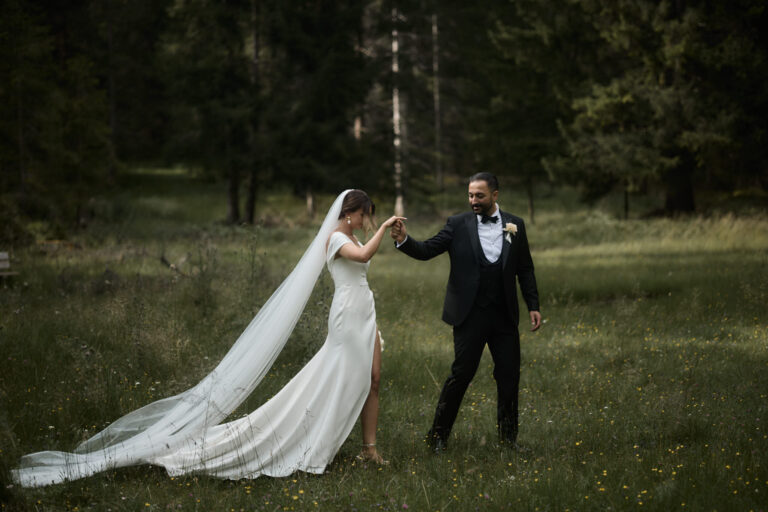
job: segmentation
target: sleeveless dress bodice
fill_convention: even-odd
[[[341,257],[334,257],[340,247],[347,243],[356,243],[342,233],[336,232],[332,236],[329,245],[327,267],[333,279],[335,287],[346,286],[368,286],[367,277],[367,273],[370,262],[363,263],[354,261]],[[337,247],[336,252],[331,250]],[[333,259],[330,255],[334,255]]]

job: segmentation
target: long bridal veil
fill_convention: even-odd
[[[18,469],[12,470],[13,480],[24,486],[40,486],[83,477],[109,469],[141,463],[148,463],[171,452],[188,437],[218,424],[246,399],[266,374],[283,348],[302,313],[325,263],[326,241],[337,226],[343,200],[348,190],[338,196],[329,210],[316,236],[296,266],[260,310],[214,370],[193,387],[177,395],[153,402],[120,418],[77,447],[74,452],[44,451],[23,456]]]

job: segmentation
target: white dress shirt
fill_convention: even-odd
[[[483,252],[487,260],[492,263],[496,262],[500,256],[502,251],[503,237],[503,231],[502,222],[498,205],[494,205],[496,206],[494,213],[490,214],[490,217],[496,217],[497,221],[494,223],[489,222],[484,224],[481,221],[483,215],[476,215],[477,221],[478,234]]]

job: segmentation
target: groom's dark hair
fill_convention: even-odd
[[[491,192],[499,190],[498,180],[493,174],[486,172],[480,172],[473,175],[469,178],[469,183],[477,181],[485,181],[488,185],[491,191]]]

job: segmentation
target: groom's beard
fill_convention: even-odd
[[[472,209],[474,214],[481,215],[491,215],[492,212],[493,214],[493,209],[494,205],[492,204],[487,206],[487,208],[484,208],[484,205],[480,204],[476,205],[472,205]]]

